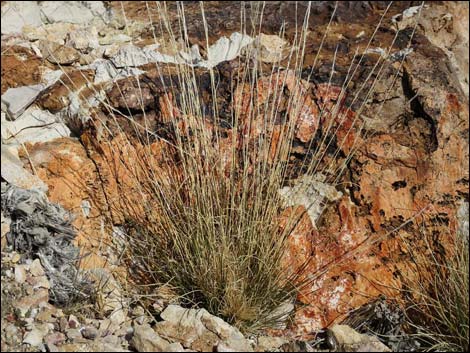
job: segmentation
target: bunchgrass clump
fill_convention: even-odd
[[[285,304],[294,302],[298,293],[314,280],[315,274],[306,275],[307,261],[290,264],[285,261],[289,237],[297,224],[317,200],[299,212],[293,209],[287,210],[279,190],[288,184],[291,173],[294,145],[299,129],[318,129],[324,110],[315,115],[308,97],[311,93],[309,83],[315,63],[307,79],[301,79],[310,6],[303,23],[296,33],[285,63],[272,65],[268,73],[256,59],[260,55],[256,46],[247,47],[242,57],[237,58],[237,69],[232,72],[229,132],[219,128],[222,124],[219,110],[217,69],[209,68],[212,95],[210,108],[203,100],[195,68],[188,65],[176,66],[177,81],[169,85],[164,78],[166,67],[157,64],[162,84],[168,85],[167,104],[174,135],[170,147],[174,155],[166,164],[153,168],[140,184],[145,191],[143,198],[149,201],[145,209],[149,210],[144,221],[132,219],[129,227],[128,254],[142,280],[149,284],[168,283],[189,303],[206,309],[243,329],[251,331],[280,325],[290,312],[278,309]],[[348,159],[338,167],[322,162],[332,138],[325,134],[319,144],[308,144],[310,158],[301,162],[303,175],[311,176],[327,170],[337,181]],[[335,106],[325,116],[325,131],[333,131],[344,122],[346,112],[341,105],[349,85],[363,58],[359,57],[353,61]],[[181,20],[179,34],[175,34],[166,14],[166,8],[157,4],[161,29],[177,48],[177,39],[187,38],[183,5],[177,5]],[[353,99],[354,104],[362,93],[361,112],[382,71],[384,62],[380,58]],[[261,26],[262,6],[250,21]],[[363,128],[356,117],[349,132]],[[201,4],[201,14],[207,35],[203,4]],[[344,142],[339,140],[336,155]],[[179,95],[178,101],[171,101],[175,94]],[[186,39],[185,45],[189,51],[189,43]],[[283,37],[283,28],[278,34]]]
[[[231,133],[227,136],[221,131],[218,110],[215,70],[210,69],[213,114],[209,118],[204,110],[195,69],[181,64],[177,69],[177,83],[173,89],[180,92],[179,105],[169,101],[168,105],[175,105],[177,113],[171,116],[174,134],[174,157],[167,167],[160,166],[165,172],[155,171],[144,183],[154,208],[145,222],[133,222],[129,236],[130,258],[141,266],[143,277],[151,278],[150,283],[169,283],[187,302],[207,310],[244,329],[254,330],[275,326],[281,318],[285,319],[287,313],[277,310],[283,303],[292,302],[302,281],[301,268],[289,268],[284,262],[287,238],[298,220],[291,215],[282,229],[279,225],[284,206],[278,190],[284,186],[298,117],[304,107],[305,88],[300,85],[299,71],[274,68],[268,75],[264,102],[258,95],[257,88],[261,85],[259,67],[250,60],[239,60],[239,70],[234,74],[232,85]],[[274,121],[279,114],[281,102],[288,113],[283,129],[274,131]],[[170,28],[165,15],[165,9],[161,8],[163,27]],[[299,52],[292,50],[290,60],[301,62],[295,56]],[[290,86],[290,95],[286,98],[283,93]],[[253,53],[247,52],[249,58]]]

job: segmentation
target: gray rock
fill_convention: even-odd
[[[7,120],[14,120],[22,114],[35,100],[38,95],[44,90],[45,86],[44,84],[37,84],[35,85],[25,86],[13,88],[9,88],[1,97],[2,111],[7,112]]]
[[[223,339],[227,339],[233,337],[240,338],[244,338],[240,331],[234,327],[230,325],[221,319],[208,313],[209,312],[204,312],[200,319],[203,324],[204,324],[205,328],[214,333],[218,336]]]
[[[249,341],[244,338],[238,338],[232,337],[230,338],[219,342],[215,348],[217,352],[252,352],[254,351]]]
[[[99,332],[95,327],[91,326],[85,326],[81,331],[81,333],[84,338],[92,340],[99,336]]]
[[[13,324],[9,324],[5,325],[4,324],[2,321],[2,329],[5,335],[5,337],[9,342],[13,341],[19,342],[22,341],[17,339],[19,335],[21,335],[19,328]]]
[[[57,352],[129,352],[129,351],[120,346],[114,346],[97,340],[91,343],[87,342],[88,343],[72,343],[64,344],[55,348],[57,349]]]
[[[60,137],[65,137],[70,136],[70,131],[63,121],[62,121],[54,115],[47,111],[44,111],[33,105],[26,110],[21,116],[14,121],[9,121],[2,117],[1,132],[3,144],[14,145],[18,146],[25,143],[44,142]]]
[[[81,2],[73,1],[43,1],[41,4],[41,14],[44,20],[50,23],[59,22],[63,22],[79,24],[87,24],[93,21],[95,18],[103,20],[107,19],[107,13],[106,9],[101,1],[79,1]]]
[[[132,336],[134,332],[134,328],[130,326],[131,327],[126,327],[124,326],[115,331],[114,334],[115,335],[119,337],[125,337],[130,339]]]
[[[145,49],[147,48],[140,48],[132,44],[130,44],[121,47],[116,54],[111,60],[117,68],[130,67],[128,66],[134,67],[141,66],[153,62],[167,62],[162,55],[158,56],[156,51]],[[172,58],[167,61],[176,64],[176,59]]]
[[[327,342],[332,350],[343,351],[365,351],[388,352],[392,350],[379,341],[377,337],[369,336],[358,332],[349,326],[347,325],[335,325],[329,329],[327,333]]]
[[[63,333],[59,332],[53,332],[44,337],[44,341],[47,346],[53,345],[57,345],[62,343],[65,342],[66,338],[66,337]]]
[[[462,201],[457,211],[458,229],[458,231],[462,236],[468,247],[469,239],[469,202]]]
[[[40,14],[40,9],[36,1],[9,1],[2,3],[1,9],[1,35],[6,34],[21,33],[23,28],[25,25],[36,26],[40,26],[42,22]]]
[[[68,328],[68,321],[66,317],[61,317],[58,322],[58,327],[60,331],[61,332],[65,333]]]
[[[377,339],[378,340],[372,340],[359,345],[359,346],[352,348],[357,352],[392,352],[392,350],[384,344]]]
[[[105,318],[105,319],[100,321],[99,328],[99,329],[102,334],[102,336],[104,336],[112,334],[118,331],[119,330],[119,326],[113,323],[109,318]]]
[[[131,315],[134,319],[135,318],[145,315],[145,310],[141,305],[137,306],[132,310]]]
[[[50,283],[47,277],[47,276],[43,275],[45,276],[33,277],[31,280],[31,284],[33,288],[33,289],[42,288],[50,289],[51,287]]]
[[[80,59],[80,53],[75,49],[71,47],[62,45],[57,43],[45,40],[39,40],[39,48],[42,54],[43,58],[54,64],[59,64],[66,65],[74,63]]]
[[[306,175],[299,179],[293,187],[284,187],[278,191],[283,198],[286,207],[298,205],[303,205],[308,210],[308,214],[313,224],[315,225],[318,218],[322,213],[325,206],[324,200],[335,201],[342,197],[342,193],[336,190],[334,186],[324,182],[325,176],[318,172],[314,177]]]
[[[207,311],[203,309],[198,310],[192,309],[186,309],[176,305],[170,305],[161,313],[161,317],[164,321],[156,323],[156,329],[157,333],[168,340],[181,342],[184,347],[192,347],[194,342],[202,337],[206,331],[208,331],[201,321],[201,318]],[[216,334],[212,333],[212,339],[210,340],[206,339],[206,341],[211,341],[213,345],[216,345],[218,341]]]
[[[47,345],[46,344],[47,350],[47,351],[52,352],[58,352],[60,351],[58,347],[54,344],[52,343]]]
[[[115,345],[113,346],[119,345],[121,341],[119,337],[115,335],[109,335],[100,339],[101,342],[111,345]]]
[[[34,26],[25,26],[23,29],[23,36],[30,41],[35,43],[30,43],[31,47],[37,55],[43,57],[39,49],[36,44],[38,40],[45,40],[57,43],[63,45],[68,34],[76,29],[77,25],[68,23],[55,23],[53,24],[44,24],[38,27]]]
[[[259,59],[264,62],[271,63],[278,62],[287,56],[288,52],[287,48],[288,42],[277,35],[267,35],[262,33],[255,39],[254,43],[257,49],[256,53],[259,55]]]
[[[92,26],[91,28],[87,29],[88,28],[79,29],[69,33],[67,38],[66,45],[74,48],[80,51],[87,52],[92,49],[99,47],[98,37],[98,33],[96,27]]]
[[[1,143],[1,176],[9,183],[23,189],[28,189],[33,188],[46,192],[47,188],[46,184],[40,179],[23,168],[23,164],[19,158],[18,154],[17,147],[13,146],[8,146]],[[2,130],[5,123],[2,120]]]
[[[158,45],[153,44],[142,48],[140,48],[132,44],[128,44],[120,48],[111,60],[116,67],[121,68],[132,66],[141,66],[146,64],[159,62],[163,63],[180,64],[186,64],[194,66],[202,60],[201,56],[199,52],[199,48],[195,45],[190,49],[188,54],[182,51],[173,55],[161,53],[157,51]]]
[[[222,342],[217,345],[216,350],[218,352],[241,352],[240,350],[233,348]]]
[[[287,326],[287,321],[290,316],[294,311],[294,304],[290,301],[285,301],[285,302],[281,304],[270,313],[267,318],[272,320],[275,324],[272,328],[279,329],[285,329]]]
[[[24,265],[17,265],[14,270],[15,281],[21,284],[25,282],[26,278],[26,266]]]
[[[106,60],[97,60],[91,64],[83,68],[90,68],[95,70],[94,84],[101,83],[119,79],[131,76],[136,76],[145,72],[141,70],[133,67],[128,66],[121,68],[117,68],[113,65],[111,61]]]
[[[148,321],[145,315],[145,309],[141,306],[137,306],[137,307],[133,309],[131,314],[132,316],[139,325],[141,325]]]
[[[122,33],[117,33],[119,34],[107,34],[106,33],[104,37],[99,38],[99,44],[102,45],[114,45],[118,43],[120,44],[125,43],[131,42],[132,41],[132,37]]]
[[[201,68],[202,67],[210,68],[214,67],[220,63],[225,61],[229,61],[235,59],[241,52],[244,47],[252,43],[254,39],[247,35],[236,32],[231,34],[230,38],[224,37],[219,38],[214,44],[209,47],[207,54],[207,60],[200,63]]]
[[[96,268],[88,271],[89,278],[98,284],[99,290],[104,300],[102,304],[101,310],[108,315],[107,317],[110,321],[111,326],[116,329],[128,319],[127,314],[127,310],[125,307],[126,300],[121,291],[121,287],[112,274],[106,269]]]
[[[241,332],[236,328],[230,325],[221,319],[206,312],[201,316],[201,322],[203,323],[207,330],[214,333],[221,339],[224,346],[235,351],[240,351],[249,352],[253,350],[249,342],[245,338]]]
[[[43,339],[48,333],[51,328],[48,324],[41,324],[33,327],[32,330],[26,333],[23,339],[23,343],[29,344],[30,345],[34,347],[38,347],[43,343]]]
[[[166,351],[169,344],[169,342],[159,336],[148,324],[142,325],[134,325],[134,334],[130,342],[138,352],[150,352],[154,351],[161,352]]]
[[[76,328],[71,328],[66,331],[66,335],[69,340],[77,342],[77,341],[81,342],[82,338],[81,330]]]
[[[289,342],[284,338],[280,337],[262,336],[258,337],[256,351],[261,352],[269,352],[277,350],[282,346]]]
[[[21,320],[24,324],[26,330],[31,331],[34,327],[33,322],[34,324],[34,317],[31,317],[31,312],[35,311],[32,309],[29,314],[28,317],[24,318],[21,319]]]
[[[283,344],[281,348],[283,352],[312,352],[316,351],[307,343],[308,342],[295,340],[287,343]]]
[[[180,343],[176,342],[177,343],[172,343],[167,346],[166,349],[167,352],[185,352],[185,350],[183,346]]]
[[[220,344],[223,349],[232,349],[235,351],[253,351],[251,346],[238,329],[230,325],[221,319],[212,315],[204,309],[186,309],[176,305],[170,305],[160,314],[164,321],[156,323],[156,329],[157,333],[168,340],[180,342],[184,347],[193,349],[199,351],[211,351]]]
[[[175,53],[168,54],[158,51],[159,45],[155,44],[140,48],[131,44],[121,47],[115,56],[111,59],[115,66],[119,68],[133,66],[139,66],[151,63],[160,62],[164,63],[185,64],[192,66],[196,66],[208,68],[212,68],[221,62],[229,61],[237,57],[245,46],[249,45],[254,40],[250,37],[236,32],[229,37],[221,37],[212,45],[208,48],[208,59],[204,60],[201,55],[198,46],[194,45],[190,48],[181,47],[181,49]]]

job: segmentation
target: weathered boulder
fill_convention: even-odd
[[[335,351],[354,352],[391,352],[390,348],[389,348],[379,341],[378,338],[359,333],[347,325],[335,325],[328,330],[328,336],[327,341],[331,349]]]
[[[167,339],[179,342],[186,348],[190,348],[200,351],[210,351],[219,346],[225,349],[231,349],[234,351],[253,351],[251,346],[238,329],[230,325],[221,319],[208,313],[205,309],[186,309],[176,305],[169,305],[161,314],[162,321],[156,324],[156,330],[158,334]]]
[[[40,5],[40,13],[45,22],[53,23],[56,22],[63,22],[79,24],[89,24],[95,19],[101,22],[107,19],[108,14],[102,1],[90,1],[84,2],[64,1],[60,2],[52,1],[43,1]]]
[[[38,324],[33,327],[31,331],[27,332],[24,336],[23,343],[29,344],[30,346],[35,347],[39,347],[43,342],[44,337],[46,336],[53,327],[53,325],[49,324]]]
[[[140,325],[136,324],[138,325],[134,325],[134,333],[130,343],[131,343],[138,352],[166,352],[170,343],[166,340],[159,336],[148,324]]]

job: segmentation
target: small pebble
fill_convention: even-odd
[[[83,337],[87,339],[93,340],[94,339],[98,336],[99,332],[95,327],[91,326],[85,326],[81,331]]]
[[[35,259],[32,263],[30,267],[30,273],[34,276],[41,276],[45,275],[44,270],[39,259]]]
[[[79,329],[68,329],[66,333],[67,337],[71,340],[75,340],[83,338],[82,337],[82,335]]]
[[[68,322],[68,326],[73,329],[76,329],[80,327],[80,324],[76,316],[70,314]]]

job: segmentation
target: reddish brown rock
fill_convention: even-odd
[[[169,92],[164,94],[158,98],[160,107],[161,115],[161,121],[165,123],[168,123],[175,120],[180,118],[181,114],[179,110],[176,106],[173,95],[171,92]]]
[[[301,206],[296,207],[291,207],[284,210],[280,217],[279,226],[281,231],[285,231],[286,227],[288,229],[293,228],[287,240],[287,251],[283,259],[283,266],[289,269],[289,273],[295,273],[301,271],[302,266],[308,262],[312,253],[314,244],[318,235],[312,224],[305,207]]]
[[[4,94],[7,89],[29,85],[40,84],[42,75],[41,72],[43,67],[47,67],[48,65],[30,50],[26,48],[18,46],[12,46],[2,50],[1,61],[1,94]]]
[[[136,111],[148,110],[148,107],[154,103],[154,97],[149,87],[144,82],[137,82],[137,80],[133,78],[121,80],[116,83],[108,94],[110,98],[110,103],[117,108],[122,110],[127,113],[129,111]]]
[[[93,70],[74,70],[68,71],[67,69],[57,82],[50,87],[42,94],[37,103],[43,108],[55,113],[70,105],[69,93],[75,92],[82,100],[84,100],[93,94],[93,90],[87,90],[84,88],[93,86],[94,72]]]

